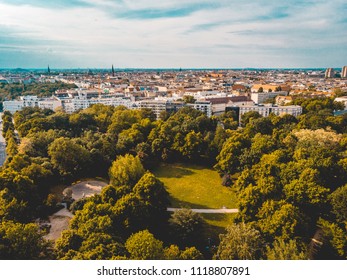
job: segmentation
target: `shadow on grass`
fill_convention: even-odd
[[[178,208],[198,209],[211,209],[207,205],[197,204],[185,201],[180,200],[174,197],[170,197],[171,207]]]
[[[157,177],[174,178],[181,178],[185,176],[189,176],[194,174],[195,173],[191,171],[186,168],[178,165],[169,164],[171,165],[166,164],[162,164],[159,168],[155,169],[153,172]]]

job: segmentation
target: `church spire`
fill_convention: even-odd
[[[115,72],[113,64],[112,65],[112,76],[114,77],[115,76]]]
[[[48,74],[50,74],[50,69],[49,64],[47,70]]]

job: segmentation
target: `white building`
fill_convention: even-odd
[[[111,97],[105,98],[101,97],[97,98],[80,98],[76,97],[76,98],[67,99],[63,99],[62,102],[62,106],[65,112],[70,113],[72,113],[78,110],[85,109],[95,104],[100,104],[112,106],[124,106],[128,108],[132,108],[136,107],[136,104],[129,99],[131,98]]]
[[[261,104],[265,102],[267,99],[274,98],[280,95],[285,96],[287,96],[288,93],[284,91],[279,91],[277,92],[259,92],[251,93],[251,97],[252,101],[257,104]]]
[[[14,113],[21,110],[25,107],[24,105],[24,101],[22,100],[13,100],[11,101],[4,101],[3,104],[3,109],[4,111],[8,111],[13,114]]]
[[[37,106],[42,109],[49,109],[55,111],[57,108],[62,107],[62,101],[57,98],[48,98],[46,99],[42,99],[37,102]]]
[[[279,106],[268,104],[270,105],[244,105],[239,106],[239,120],[241,120],[242,115],[246,113],[251,111],[255,111],[257,112],[264,117],[267,117],[272,113],[279,116],[282,115],[289,114],[294,116],[297,117],[302,114],[302,107],[297,105],[287,106]]]
[[[25,107],[34,107],[38,106],[38,100],[37,96],[21,96],[19,100],[5,101],[3,103],[3,110],[5,111],[9,111],[10,113],[14,113],[17,111],[21,110]]]
[[[212,115],[212,103],[209,101],[196,101],[196,102],[192,104],[188,104],[186,105],[190,106],[199,111],[201,111],[207,115],[209,117],[213,116]]]
[[[156,99],[154,100],[145,100],[139,101],[137,102],[138,106],[138,108],[144,108],[151,109],[155,115],[157,119],[160,119],[160,114],[165,111],[169,113],[178,111],[178,110],[184,106],[184,104],[185,103],[176,101],[165,99]]]

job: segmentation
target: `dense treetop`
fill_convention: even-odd
[[[70,114],[34,108],[27,108],[12,115],[7,112],[3,113],[3,133],[7,143],[6,151],[8,156],[4,165],[0,170],[0,218],[2,223],[0,228],[1,258],[113,259],[155,258],[172,259],[199,259],[213,256],[219,259],[290,259],[323,258],[342,259],[347,257],[346,203],[347,191],[347,115],[334,116],[332,111],[340,106],[329,100],[297,100],[305,107],[304,114],[298,118],[288,115],[263,117],[251,112],[243,115],[240,128],[235,122],[235,117],[231,112],[209,118],[202,113],[190,108],[184,108],[162,120],[156,120],[150,110],[129,110],[123,107],[111,107],[103,105],[95,105],[85,110]],[[239,212],[235,220],[221,237],[219,248],[206,253],[205,244],[198,238],[204,230],[203,218],[185,209],[170,216],[166,210],[169,204],[169,198],[163,184],[150,172],[159,162],[185,161],[212,166],[219,172],[224,184],[237,192]],[[38,217],[46,217],[56,209],[56,199],[50,192],[50,187],[59,184],[67,184],[82,178],[101,176],[111,181],[100,194],[74,203],[72,207],[74,215],[69,227],[49,250],[39,230],[31,223]],[[23,236],[10,239],[22,230]],[[28,244],[25,234],[30,235],[32,241]],[[8,227],[19,229],[12,234]],[[29,256],[22,253],[27,246]],[[317,237],[321,243],[311,242]],[[152,246],[144,248],[145,241]],[[19,247],[16,240],[22,240]]]

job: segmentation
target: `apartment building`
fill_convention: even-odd
[[[344,66],[341,71],[341,78],[347,78],[347,66]]]
[[[278,106],[270,104],[265,104],[267,105],[244,105],[238,106],[239,110],[239,122],[241,119],[242,115],[246,113],[251,111],[255,111],[257,112],[264,117],[267,117],[272,113],[279,116],[281,115],[288,114],[292,115],[296,117],[297,117],[302,114],[302,107],[300,106],[295,105],[289,106]]]

